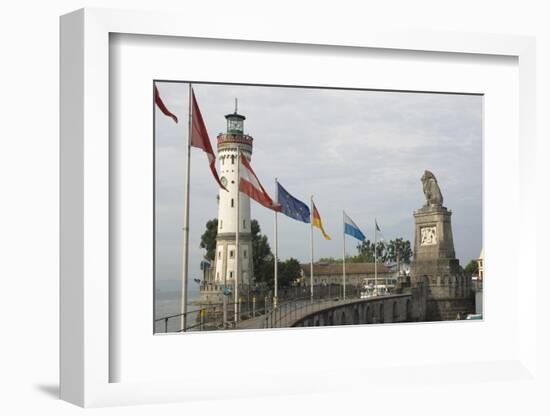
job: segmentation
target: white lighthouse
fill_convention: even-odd
[[[220,133],[217,137],[219,172],[221,181],[228,191],[220,189],[218,200],[218,224],[215,259],[206,282],[201,287],[201,303],[217,303],[222,301],[222,287],[228,288],[232,292],[231,301],[237,301],[233,298],[235,282],[238,277],[238,289],[239,297],[247,296],[253,277],[250,203],[249,197],[238,190],[238,150],[250,161],[253,147],[253,138],[244,133],[244,124],[245,116],[238,114],[236,105],[234,113],[226,115],[227,125],[226,133]],[[239,231],[239,251],[236,246],[237,226]],[[236,262],[237,251],[240,257],[237,277]],[[239,210],[239,224],[237,224],[237,205]],[[241,199],[237,204],[237,198]]]

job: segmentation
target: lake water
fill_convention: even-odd
[[[158,319],[173,315],[181,314],[181,290],[179,282],[163,282],[157,285],[155,300],[155,319]],[[188,310],[190,311],[199,308],[192,304],[199,299],[200,295],[199,286],[194,283],[189,285],[188,290]],[[168,320],[168,332],[174,332],[180,329],[181,322],[181,318],[173,318]],[[165,321],[155,322],[155,332],[165,332]],[[189,319],[195,319],[195,316],[189,316]]]

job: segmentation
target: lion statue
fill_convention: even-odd
[[[443,198],[439,187],[436,178],[432,172],[426,170],[423,175],[421,179],[423,186],[423,191],[426,198],[426,202],[425,206],[442,206],[443,202]]]

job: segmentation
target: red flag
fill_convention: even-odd
[[[155,84],[154,89],[154,99],[156,104],[162,112],[164,114],[169,117],[170,117],[177,123],[178,123],[178,119],[174,114],[169,111],[163,102],[160,96],[157,86]]]
[[[274,203],[261,184],[244,154],[241,153],[241,159],[242,167],[240,170],[239,190],[265,207],[276,211],[280,211],[280,206]]]
[[[212,148],[209,136],[194,94],[192,89],[192,123],[191,146],[202,149],[207,155],[211,171],[218,184],[222,189],[227,190],[222,184],[218,175],[215,164],[216,158]]]

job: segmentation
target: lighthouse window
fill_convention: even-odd
[[[246,220],[243,220],[243,228],[246,229]]]
[[[229,277],[232,278],[233,276],[233,272],[230,271],[229,273]]]
[[[234,251],[232,250],[231,249],[229,255],[230,253],[230,258],[233,258],[234,256]]]
[[[231,207],[234,207],[234,199],[231,199]]]
[[[235,157],[233,154],[231,157],[231,164],[234,164]]]
[[[238,131],[242,131],[242,121],[233,119],[229,119],[228,122],[228,130],[233,131],[237,130]]]
[[[218,254],[218,259],[221,259],[222,254],[221,250]]]
[[[247,250],[244,250],[243,253],[243,258],[246,258],[247,256]]]
[[[220,220],[220,231],[223,227],[223,220]]]

